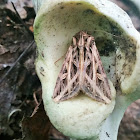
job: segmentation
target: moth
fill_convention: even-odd
[[[67,51],[65,59],[60,72],[57,79],[52,99],[56,102],[58,102],[67,100],[76,96],[81,92],[85,93],[88,96],[94,100],[107,104],[111,102],[111,92],[107,77],[105,72],[100,58],[99,53],[96,47],[94,37],[82,31],[73,36],[72,43]]]

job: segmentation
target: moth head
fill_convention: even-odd
[[[78,0],[44,0],[35,20],[34,27],[34,34],[37,45],[38,55],[36,61],[36,70],[42,85],[44,107],[53,125],[67,136],[79,139],[87,139],[93,137],[95,138],[106,131],[106,127],[111,129],[108,122],[115,120],[114,115],[120,118],[115,122],[118,122],[114,131],[118,129],[118,125],[124,111],[129,104],[140,97],[140,85],[140,46],[140,35],[133,26],[132,22],[126,13],[114,4],[107,0],[86,0],[82,1]],[[65,57],[71,43],[72,37],[80,31],[86,31],[95,38],[96,45],[100,55],[103,66],[109,82],[111,93],[111,102],[106,104],[92,99],[84,94],[80,94],[69,100],[67,100],[58,104],[54,102],[52,98],[57,79],[63,64]],[[73,37],[73,44],[76,45],[76,41]],[[78,43],[83,46],[83,40]],[[40,71],[42,66],[45,71]],[[122,111],[121,113],[116,111]]]

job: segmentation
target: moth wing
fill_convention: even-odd
[[[56,84],[53,95],[53,100],[56,102],[58,102],[66,100],[71,98],[77,95],[79,91],[79,83],[76,81],[78,81],[78,77],[79,73],[78,69],[76,65],[78,65],[78,58],[79,60],[76,49],[78,47],[74,45],[72,47],[72,44],[69,48],[67,53],[63,64],[61,70],[57,79]],[[75,41],[74,39],[73,42]]]
[[[111,99],[111,93],[110,88],[107,77],[104,70],[99,54],[99,53],[97,49],[94,41],[92,40],[90,45],[88,47],[88,45],[86,46],[85,61],[85,69],[84,84],[82,87],[83,91],[89,96],[94,99],[100,102],[109,103],[110,103]]]

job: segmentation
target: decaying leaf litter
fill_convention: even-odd
[[[41,102],[41,92],[40,83],[38,78],[35,73],[34,66],[34,62],[36,54],[35,49],[35,43],[16,64],[12,70],[0,85],[0,103],[1,105],[0,114],[2,114],[0,117],[0,131],[1,135],[0,138],[6,139],[7,138],[11,139],[15,138],[18,139],[22,137],[21,132],[22,131],[21,126],[21,121],[24,117],[31,116],[33,112],[35,117],[37,116],[36,111],[37,113],[38,108],[42,108],[39,110],[43,110],[42,107],[38,107]],[[0,10],[0,14],[2,18],[0,18],[0,30],[1,34],[0,41],[0,74],[2,78],[7,72],[14,64],[19,57],[30,44],[33,40],[31,36],[23,24],[19,19],[14,10],[8,9],[4,6]],[[67,139],[54,129],[49,122],[46,116],[46,127],[42,126],[47,131],[43,131],[44,134],[47,133],[47,135],[43,135],[42,139],[49,136],[49,139]],[[139,123],[138,114],[134,121],[137,121],[137,125],[135,125],[136,129],[133,133],[127,136],[121,133],[126,133],[123,128],[126,128],[128,123],[124,117],[122,125],[120,128],[119,139],[126,139],[127,137],[132,139],[135,133],[139,140],[139,134],[138,136],[139,131],[138,126]],[[28,13],[25,17],[20,15],[21,18],[28,27],[29,31],[33,31],[32,28],[33,22],[35,15],[33,11],[33,7],[28,7],[26,6],[24,10]],[[36,125],[30,128],[28,127],[32,124],[28,123],[31,118],[26,118],[23,122],[24,127],[23,130],[25,130],[23,134],[24,139],[30,138],[33,139],[32,135],[28,135],[28,130],[32,130],[33,134],[36,132],[35,127]],[[121,1],[115,1],[127,11],[131,16],[134,22],[137,29],[140,30],[139,19],[134,16],[133,12],[131,12],[130,8]],[[133,109],[135,113],[139,111],[136,109],[140,106],[140,102],[138,101],[133,104]],[[43,111],[39,115],[39,117],[45,113]],[[129,108],[126,112],[129,113]],[[133,125],[133,120],[132,123]]]

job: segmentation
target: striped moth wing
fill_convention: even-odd
[[[53,95],[53,100],[56,102],[67,100],[74,97],[75,96],[77,96],[79,92],[82,92],[86,94],[86,95],[99,102],[102,102],[106,104],[111,102],[111,92],[107,77],[104,70],[98,51],[96,47],[94,37],[82,31],[78,33],[73,37],[72,46],[71,44],[68,50],[63,64],[61,70],[57,79],[56,84]]]

